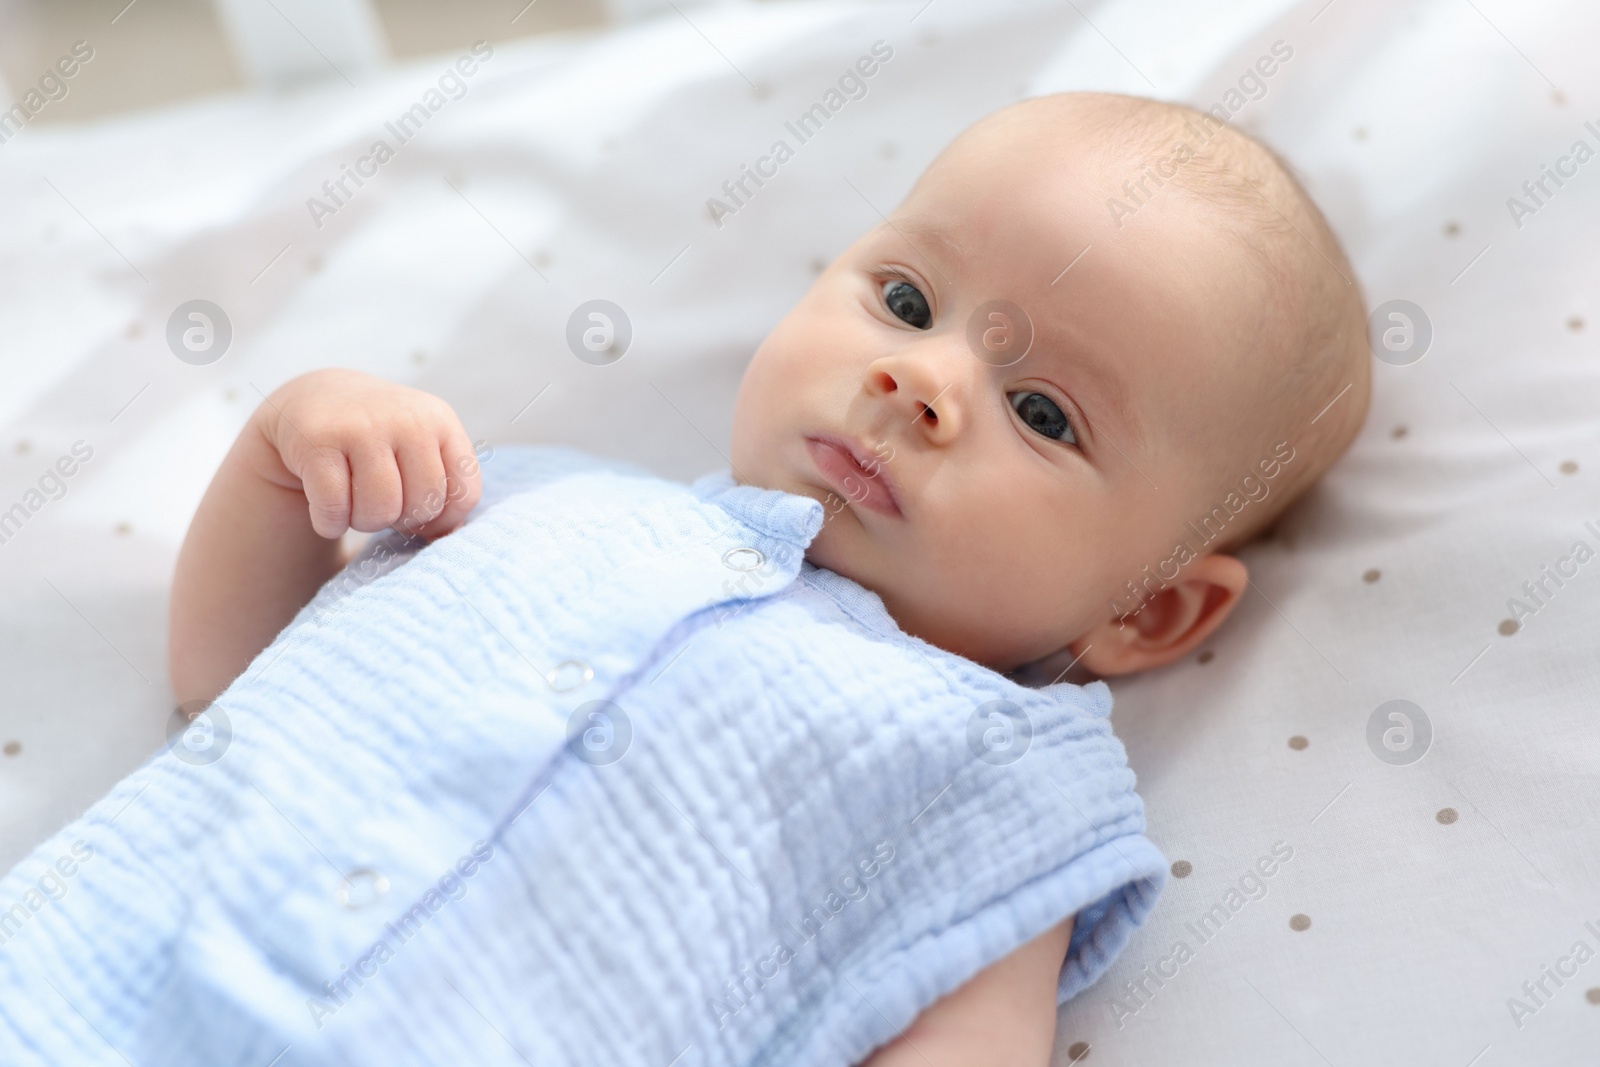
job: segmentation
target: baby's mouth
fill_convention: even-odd
[[[903,517],[896,490],[882,462],[850,439],[835,434],[819,434],[806,436],[807,448],[818,471],[829,486],[850,502],[872,511],[895,517]]]

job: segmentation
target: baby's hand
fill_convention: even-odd
[[[265,451],[263,477],[276,485],[304,492],[314,532],[327,539],[339,538],[348,528],[371,533],[391,526],[405,534],[432,539],[454,530],[480,498],[481,487],[477,457],[462,424],[450,406],[433,395],[350,370],[320,370],[297,377],[276,390],[252,417],[271,449]]]

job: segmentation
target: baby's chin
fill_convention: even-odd
[[[864,547],[857,542],[865,533],[845,506],[837,513],[825,513],[823,525],[806,550],[805,558],[815,566],[830,570],[878,593],[866,562]],[[856,524],[854,529],[849,528],[849,524]]]

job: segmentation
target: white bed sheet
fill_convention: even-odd
[[[1578,1064],[1591,1055],[1600,1018],[1600,961],[1586,961],[1540,1004],[1522,990],[1582,942],[1600,952],[1599,563],[1587,563],[1506,636],[1507,601],[1581,539],[1600,550],[1597,439],[1600,162],[1586,164],[1518,228],[1505,203],[1580,138],[1600,148],[1600,75],[1587,51],[1600,17],[1575,5],[1344,0],[1052,4],[775,4],[699,9],[618,31],[504,46],[341,212],[316,228],[304,202],[444,72],[456,53],[412,64],[358,90],[341,84],[291,97],[237,97],[76,129],[34,129],[0,147],[0,421],[0,512],[81,439],[94,455],[0,550],[0,654],[4,659],[0,770],[0,864],[13,862],[161,744],[171,697],[164,680],[165,595],[175,551],[205,484],[261,393],[317,365],[355,366],[441,393],[478,438],[569,442],[686,478],[721,464],[739,371],[754,347],[825,262],[894,205],[933,153],[972,120],[1025,94],[1085,87],[1144,93],[1210,106],[1277,39],[1295,53],[1236,117],[1296,164],[1349,248],[1372,305],[1401,296],[1424,306],[1436,331],[1428,356],[1410,366],[1377,365],[1372,416],[1353,450],[1272,540],[1247,550],[1255,588],[1204,656],[1115,686],[1117,730],[1128,743],[1157,844],[1189,866],[1108,977],[1063,1009],[1056,1059],[1106,1064]],[[704,204],[879,39],[895,52],[855,100],[720,229]],[[568,313],[592,297],[617,301],[634,323],[633,348],[609,368],[580,364],[562,341]],[[236,333],[229,353],[209,367],[179,363],[163,339],[171,310],[195,297],[222,305]],[[1432,751],[1409,767],[1381,763],[1367,747],[1367,718],[1390,699],[1415,701],[1433,722]],[[1295,853],[1205,944],[1188,928],[1280,840]],[[1142,1004],[1124,991],[1148,965],[1171,975]]]

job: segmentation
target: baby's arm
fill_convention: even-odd
[[[1055,1035],[1058,983],[1075,919],[1070,918],[993,964],[924,1011],[901,1037],[876,1051],[861,1067],[978,1067],[992,1064],[1007,1067],[1047,1067]]]
[[[481,488],[474,449],[453,409],[437,397],[352,371],[328,370],[302,375],[279,388],[255,411],[215,475],[191,523],[177,561],[169,614],[169,673],[178,702],[212,698],[226,688],[345,562],[339,539],[348,528],[370,533],[390,526],[430,539],[452,531],[477,502]]]

